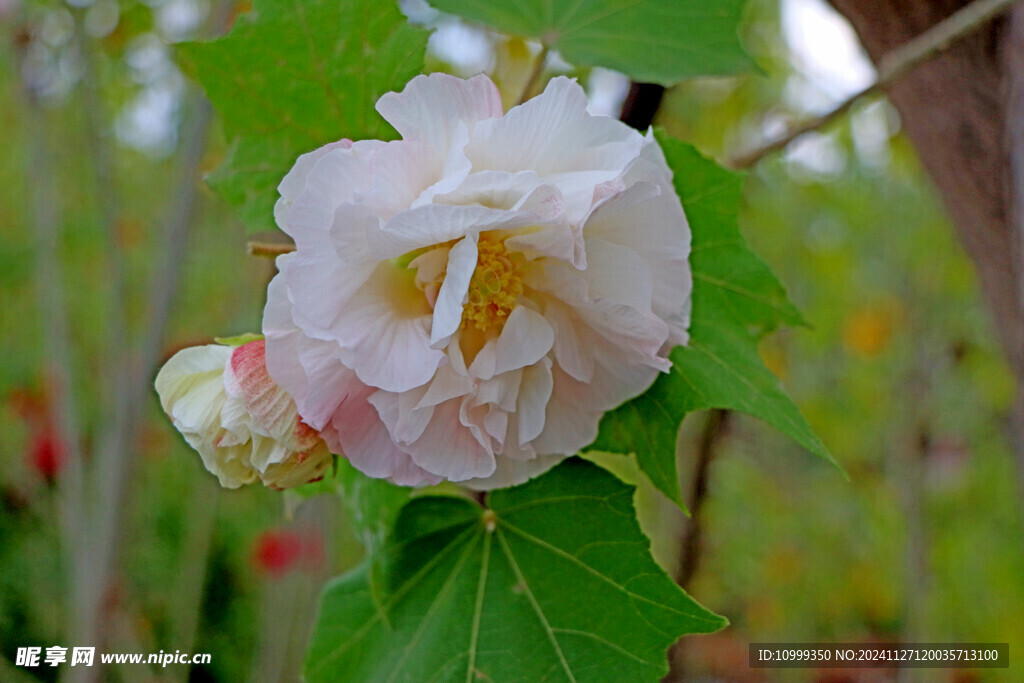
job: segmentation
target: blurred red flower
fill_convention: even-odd
[[[66,450],[63,444],[55,434],[49,425],[33,434],[29,454],[29,463],[32,469],[47,481],[52,483],[60,473],[66,461]]]
[[[325,558],[322,539],[313,535],[286,529],[275,529],[262,532],[255,540],[253,552],[253,563],[256,569],[272,578],[280,578],[293,570],[314,571],[322,566]]]

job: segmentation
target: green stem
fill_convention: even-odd
[[[530,96],[543,72],[544,67],[546,63],[550,48],[546,45],[542,45],[542,47],[536,58],[531,72],[526,82],[519,98],[517,104],[522,104],[531,97]]]

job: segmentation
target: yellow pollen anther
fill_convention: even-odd
[[[463,308],[462,327],[467,328],[471,326],[483,331],[503,322],[513,310],[523,290],[522,276],[516,263],[507,253],[504,242],[481,236],[478,246],[478,260],[469,287],[467,301]]]

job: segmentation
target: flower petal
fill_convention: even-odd
[[[367,400],[373,389],[367,388],[361,392],[350,396],[332,419],[331,425],[348,460],[358,469],[369,476],[389,479],[398,485],[411,486],[434,485],[442,478],[429,473],[416,465],[408,454],[395,444],[376,410]]]
[[[441,73],[416,76],[409,82],[401,93],[387,93],[378,100],[376,109],[404,138],[422,140],[446,150],[452,139],[455,126],[460,123],[470,128],[480,120],[502,116],[501,98],[498,90],[488,77],[482,74],[467,80]]]
[[[445,401],[471,393],[475,385],[474,381],[465,373],[461,374],[455,370],[453,363],[449,362],[441,364],[431,382],[427,391],[420,400],[418,407],[432,406]]]
[[[281,181],[277,188],[281,198],[276,202],[274,212],[277,223],[287,234],[292,234],[286,216],[293,202],[304,191],[309,173],[323,157],[336,150],[350,149],[353,144],[351,140],[344,139],[337,142],[331,143],[299,157],[292,168]]]
[[[574,81],[563,76],[550,80],[542,94],[510,110],[503,118],[481,121],[465,151],[475,169],[518,171],[532,170],[545,180],[558,186],[564,196],[567,217],[570,223],[582,220],[593,204],[595,186],[620,176],[640,153],[644,143],[644,136],[615,119],[591,116],[586,112],[587,100],[582,88]]]
[[[469,369],[470,374],[474,377],[485,380],[500,374],[531,365],[537,362],[551,350],[554,342],[554,331],[543,315],[525,306],[517,306],[508,317],[498,338],[487,342],[473,361]]]
[[[594,362],[592,353],[582,342],[573,319],[573,315],[568,307],[560,301],[552,298],[545,306],[545,317],[554,330],[554,338],[553,349],[555,359],[561,368],[573,378],[582,382],[588,382],[592,379],[594,371]]]
[[[547,405],[552,393],[553,383],[550,360],[544,358],[542,362],[531,366],[524,369],[516,407],[516,414],[518,418],[518,442],[520,446],[524,446],[539,436],[542,432],[546,423],[546,417]]]
[[[590,385],[576,381],[556,367],[552,369],[553,390],[547,405],[545,427],[542,433],[530,442],[539,453],[556,454],[566,456],[575,454],[595,440],[598,432],[598,427],[603,411],[589,408],[594,390]]]
[[[389,391],[401,392],[426,384],[432,377],[445,355],[443,351],[431,348],[429,330],[431,311],[422,293],[415,288],[413,273],[386,262],[380,265],[364,286],[346,304],[332,330],[340,345],[340,357],[344,365],[352,369],[364,384]]]
[[[464,305],[469,287],[478,259],[477,241],[475,235],[470,235],[456,243],[449,251],[446,274],[434,307],[430,341],[433,348],[444,348],[461,323]]]
[[[224,386],[228,395],[241,400],[253,423],[253,429],[262,435],[285,439],[291,437],[295,430],[298,417],[294,402],[288,394],[272,380],[266,368],[264,340],[257,340],[234,348],[223,374]],[[312,439],[308,444],[291,450],[305,450],[313,445]]]
[[[195,433],[207,433],[219,427],[220,411],[226,399],[222,376],[233,349],[219,345],[207,345],[183,349],[175,354],[161,369],[156,378],[155,384],[163,409],[172,419],[179,430]]]
[[[460,418],[460,399],[452,399],[436,406],[430,422],[419,439],[405,448],[418,466],[435,475],[451,481],[458,481],[491,475],[495,467],[495,457],[483,448]]]
[[[433,413],[433,406],[420,407],[418,403],[427,390],[420,388],[398,394],[379,390],[369,395],[368,401],[374,406],[395,442],[399,444],[408,444],[414,442],[421,436]]]
[[[455,206],[432,204],[405,211],[397,214],[379,229],[370,233],[370,246],[375,257],[381,260],[395,258],[416,250],[437,245],[489,230],[517,228],[535,223],[538,217],[530,211],[509,211],[479,206]]]
[[[626,191],[614,197],[595,210],[585,223],[585,235],[631,248],[645,261],[652,275],[653,285],[652,310],[669,324],[672,345],[686,343],[691,302],[692,278],[689,262],[691,235],[685,214],[671,181],[671,173],[657,144],[649,137],[640,158],[626,174],[625,179],[633,184]]]
[[[496,469],[490,476],[472,479],[461,482],[465,486],[471,489],[483,491],[514,486],[521,484],[546,472],[564,459],[564,455],[541,455],[529,460],[521,460],[508,457],[498,458]]]
[[[279,275],[270,282],[263,321],[267,370],[271,378],[292,397],[303,420],[316,430],[324,429],[342,401],[359,384],[354,373],[341,363],[338,356],[341,351],[336,343],[308,337],[296,326],[291,317],[291,307],[283,277]]]
[[[295,169],[287,175],[278,188],[281,196],[275,206],[275,218],[282,229],[296,240],[301,240],[314,233],[331,229],[336,209],[343,204],[352,202],[356,195],[365,189],[368,183],[370,163],[374,153],[385,144],[378,141],[362,141],[352,144],[349,140],[331,144],[299,158]]]

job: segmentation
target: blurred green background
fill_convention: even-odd
[[[747,643],[761,641],[1010,642],[1011,670],[925,671],[920,680],[1024,680],[1024,511],[1004,425],[1015,388],[991,332],[973,272],[888,103],[878,99],[863,102],[839,122],[759,164],[748,178],[741,224],[748,240],[775,271],[812,326],[778,332],[764,342],[761,353],[848,474],[850,481],[755,420],[730,416],[708,478],[699,561],[689,592],[733,623],[722,634],[689,639],[683,652],[686,675],[695,680],[889,680],[892,672],[792,670],[753,674],[747,667]],[[155,352],[161,362],[181,347],[258,329],[272,262],[247,256],[245,232],[228,207],[188,173],[213,170],[225,151],[215,119],[207,131],[201,96],[174,64],[172,43],[212,32],[225,6],[201,0],[0,0],[0,302],[0,680],[55,680],[63,669],[14,667],[17,646],[73,646],[70,536],[61,510],[68,449],[58,419],[61,395],[72,399],[87,471],[86,504],[99,511],[108,502],[93,471],[120,384],[109,368],[145,357],[155,300],[173,295],[173,313]],[[103,674],[109,680],[295,680],[322,581],[359,561],[361,551],[336,500],[322,496],[304,502],[266,489],[221,490],[161,413],[154,393],[146,387],[141,421],[121,467],[125,483],[116,516],[112,589],[101,596],[103,652],[210,652],[210,665],[161,668],[123,665]],[[737,78],[696,80],[669,91],[655,123],[723,161],[802,116],[827,110],[871,74],[846,30],[819,0],[750,0],[743,39],[764,73]],[[501,85],[521,82],[530,68],[530,46],[435,16],[430,68],[465,75],[489,69]],[[642,482],[637,499],[660,561],[674,572],[683,517]],[[595,111],[614,114],[627,84],[613,73],[573,71],[592,93]],[[680,431],[680,471],[691,478],[704,415],[693,415]],[[54,286],[64,291],[70,363],[54,353]],[[177,222],[187,229],[169,246],[165,239]],[[178,271],[180,287],[156,277]],[[194,197],[195,209],[182,220],[181,208]],[[61,389],[65,370],[71,370],[70,393]]]

